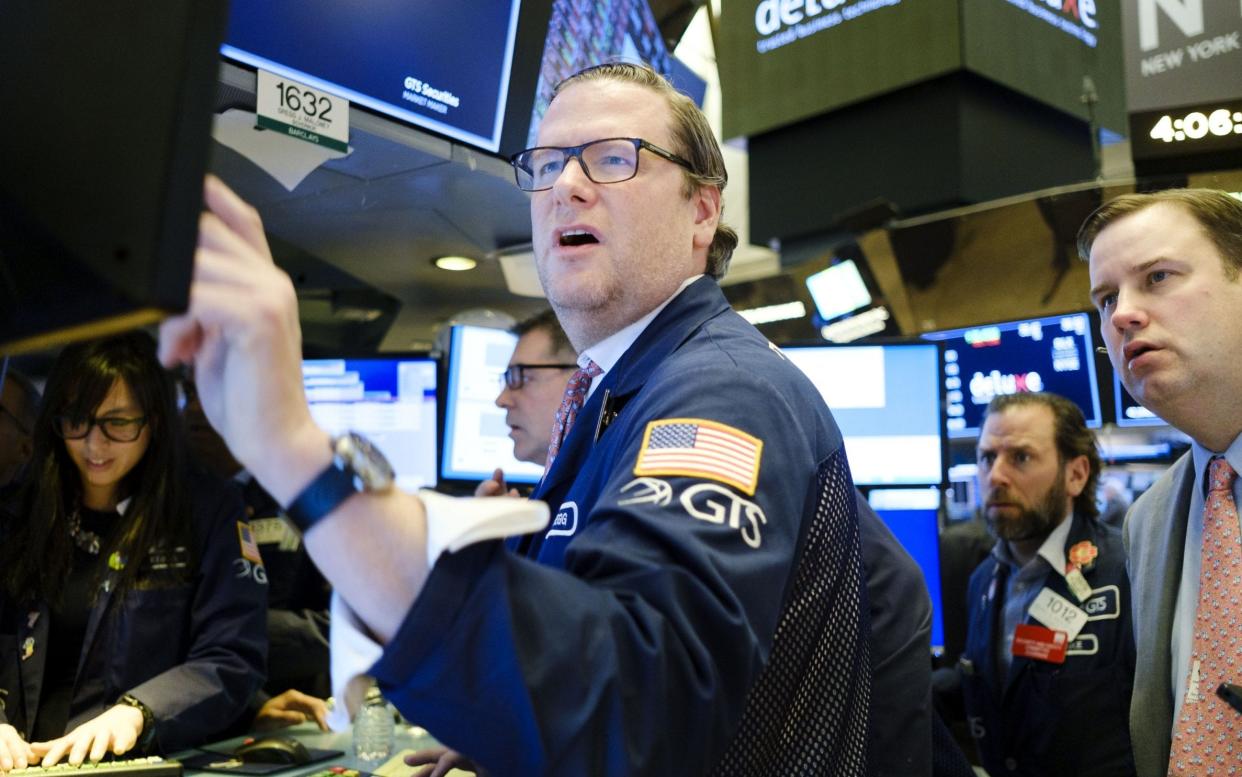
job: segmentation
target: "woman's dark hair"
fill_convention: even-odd
[[[176,385],[157,359],[154,340],[143,332],[134,332],[66,347],[54,363],[45,387],[44,398],[33,430],[33,453],[26,480],[19,489],[0,552],[4,589],[17,602],[40,600],[57,603],[72,565],[74,546],[69,527],[70,518],[82,505],[81,477],[54,425],[59,417],[88,424],[116,381],[123,380],[145,419],[149,435],[148,449],[120,485],[122,499],[131,498],[117,531],[99,553],[105,558],[118,551],[126,563],[114,582],[118,595],[131,588],[151,546],[190,548],[186,488],[185,447],[176,411]]]

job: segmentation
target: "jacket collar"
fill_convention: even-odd
[[[585,403],[550,469],[534,495],[537,499],[553,491],[566,481],[574,478],[595,440],[601,413],[611,409],[603,405],[606,397],[610,406],[626,401],[640,390],[657,367],[699,329],[707,321],[729,310],[730,306],[713,278],[705,276],[694,282],[666,305],[617,361]]]

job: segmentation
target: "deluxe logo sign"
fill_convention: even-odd
[[[1095,32],[1099,27],[1096,17],[1096,0],[1005,0],[1013,5],[1072,36],[1077,38],[1090,47],[1096,47],[1098,40]]]
[[[755,11],[755,28],[759,37],[755,44],[758,53],[765,53],[858,18],[873,11],[901,4],[901,0],[789,0],[761,0]]]

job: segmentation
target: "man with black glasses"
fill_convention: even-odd
[[[577,355],[552,311],[546,310],[517,324],[511,331],[519,337],[503,377],[504,383],[495,404],[506,410],[506,420],[514,446],[514,455],[518,460],[545,466],[556,411],[559,407],[566,384],[576,365]]]
[[[190,311],[162,328],[164,359],[195,362],[204,406],[232,448],[304,529],[306,546],[340,596],[333,619],[339,705],[354,705],[361,687],[346,675],[368,671],[399,710],[487,770],[504,774],[863,774],[866,769],[871,670],[856,500],[839,430],[810,381],[730,308],[717,285],[738,238],[720,222],[724,164],[707,122],[695,105],[646,67],[609,65],[578,73],[560,86],[539,128],[539,147],[515,156],[518,184],[532,193],[533,244],[541,283],[583,366],[571,376],[555,421],[547,474],[534,496],[552,506],[553,520],[522,500],[445,501],[427,493],[418,498],[392,490],[380,459],[355,435],[330,441],[301,401],[296,304],[289,281],[272,267],[258,217],[217,182],[209,181]],[[498,539],[530,531],[513,549]]]

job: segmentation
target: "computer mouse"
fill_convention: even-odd
[[[245,763],[260,763],[300,765],[310,762],[310,754],[304,744],[294,738],[273,736],[260,738],[246,742],[234,749],[233,755]]]

